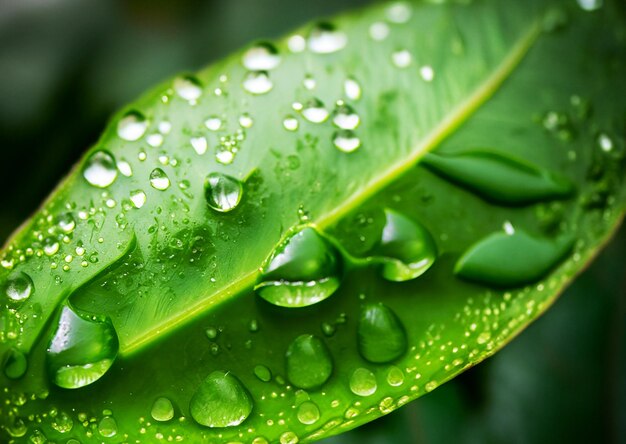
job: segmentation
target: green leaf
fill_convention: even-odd
[[[294,442],[331,436],[381,416],[430,391],[499,350],[546,309],[614,231],[625,210],[624,104],[614,94],[625,89],[626,39],[623,10],[612,1],[592,13],[562,0],[515,2],[485,0],[472,2],[383,4],[301,29],[280,42],[255,44],[197,74],[185,74],[164,83],[115,116],[96,145],[3,250],[0,278],[4,292],[0,316],[1,396],[0,411],[2,440],[47,439],[113,442],[171,440],[214,442]],[[459,161],[442,166],[441,159]]]

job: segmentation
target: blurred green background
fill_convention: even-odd
[[[90,144],[94,143],[112,113],[156,83],[178,72],[193,71],[256,39],[276,37],[311,19],[369,3],[365,0],[209,0],[203,1],[177,0],[0,0],[0,142],[3,191],[0,209],[0,238],[4,239],[29,216]],[[615,240],[547,313],[499,354],[421,399],[377,421],[352,432],[325,441],[329,444],[478,443],[626,443],[626,232],[623,228]]]

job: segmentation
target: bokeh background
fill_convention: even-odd
[[[160,81],[182,71],[193,71],[256,39],[277,37],[308,20],[371,3],[366,0],[93,0],[0,0],[0,239],[5,240],[16,227],[32,213],[88,146],[93,143],[114,111]],[[614,241],[548,312],[499,354],[422,398],[381,419],[352,432],[325,441],[329,444],[482,443],[626,443],[626,230],[622,229]]]

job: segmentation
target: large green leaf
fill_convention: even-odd
[[[3,252],[1,277],[5,294],[0,320],[3,373],[2,433],[6,439],[40,438],[111,442],[171,440],[222,442],[292,442],[329,436],[378,417],[427,392],[498,350],[551,304],[564,286],[580,271],[615,228],[624,211],[624,105],[614,95],[624,90],[625,38],[623,7],[615,3],[591,12],[568,2],[507,2],[494,0],[443,4],[399,3],[378,6],[306,28],[273,45],[256,45],[194,76],[181,76],[158,87],[115,117],[101,139],[34,217],[12,239]]]

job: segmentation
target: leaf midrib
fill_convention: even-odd
[[[396,179],[412,169],[423,155],[432,150],[460,126],[496,92],[502,84],[512,73],[528,52],[541,33],[540,20],[534,20],[528,29],[518,40],[494,72],[463,101],[444,117],[440,123],[417,145],[409,158],[403,159],[374,179],[365,187],[331,211],[317,219],[314,224],[321,229],[331,226],[368,199],[389,185]],[[120,351],[121,356],[128,356],[138,352],[152,343],[153,339],[181,327],[203,313],[234,295],[252,287],[258,279],[261,269],[255,269],[218,291],[202,299],[199,303],[153,327],[123,347]]]

